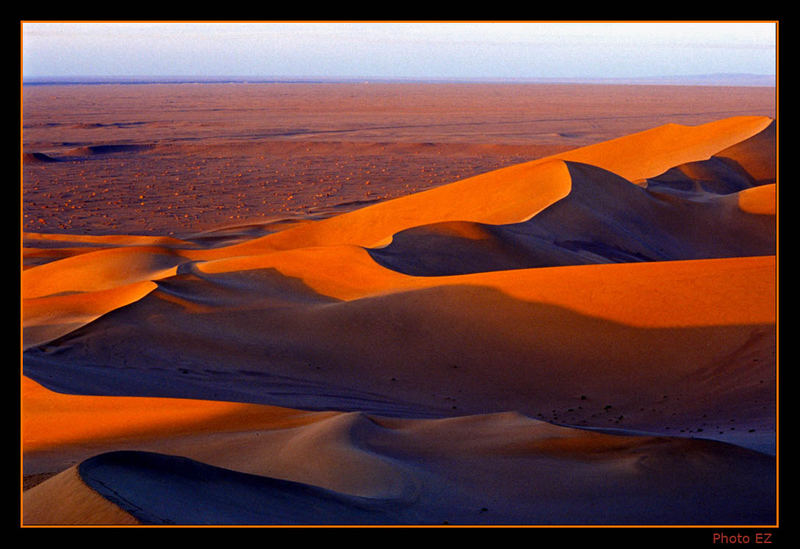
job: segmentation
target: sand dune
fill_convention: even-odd
[[[687,126],[676,124],[669,124],[635,134],[614,139],[556,155],[558,158],[595,165],[635,182],[644,180],[662,173],[675,166],[695,161],[702,161],[749,139],[765,130],[774,138],[774,121],[765,117],[733,117],[697,126]],[[770,140],[766,139],[754,148],[767,152],[775,150],[770,145]]]
[[[265,237],[221,253],[252,253],[259,248],[283,249],[304,246],[348,244],[369,247],[379,247],[388,244],[394,234],[404,229],[448,221],[464,221],[500,225],[525,221],[569,194],[572,183],[567,161],[593,165],[632,181],[643,180],[660,174],[677,165],[705,159],[741,140],[749,138],[770,125],[771,120],[764,117],[742,117],[705,124],[699,127],[669,125],[596,145],[475,176],[441,187],[380,203],[373,206]],[[647,151],[645,163],[635,160],[642,156],[641,151]]]
[[[212,448],[229,456],[233,445],[272,474],[243,473],[234,465],[215,467],[211,453],[193,449],[204,462],[182,456],[140,451],[111,452],[98,455],[61,474],[75,483],[82,481],[86,486],[63,486],[76,505],[64,511],[44,504],[66,482],[57,476],[25,494],[33,518],[51,523],[72,523],[89,514],[100,524],[210,524],[258,525],[347,524],[371,525],[414,524],[605,524],[625,523],[671,524],[703,520],[709,523],[769,523],[774,517],[757,509],[769,508],[774,495],[768,486],[772,468],[770,457],[705,441],[646,437],[622,437],[557,427],[515,415],[469,417],[423,422],[411,420],[383,421],[355,414],[342,414],[289,432],[264,433],[266,440],[255,449],[250,441],[228,439]],[[99,504],[98,492],[117,508],[86,509]],[[314,454],[316,468],[302,465]],[[278,478],[280,474],[307,480],[303,482]],[[572,465],[568,475],[562,475],[566,463]],[[709,507],[710,500],[723,503]]]
[[[534,417],[577,407],[581,394],[592,398],[594,418],[587,410],[563,420],[595,427],[611,426],[602,408],[610,403],[625,416],[624,427],[658,429],[649,413],[663,414],[664,395],[672,395],[669,413],[701,412],[717,425],[742,411],[738,394],[764,409],[751,419],[759,424],[753,444],[759,445],[770,413],[774,330],[774,262],[767,256],[718,266],[714,260],[671,264],[672,270],[632,269],[649,263],[612,265],[616,275],[599,275],[605,298],[591,298],[592,289],[574,292],[570,289],[587,281],[580,271],[546,273],[561,278],[561,284],[546,284],[547,277],[504,271],[497,277],[476,276],[467,280],[439,280],[414,290],[390,291],[339,302],[306,286],[267,269],[203,278],[192,275],[177,278],[141,299],[59,339],[26,352],[26,372],[55,390],[83,394],[136,395],[231,400],[319,410],[334,409],[419,417],[515,410]],[[698,379],[717,368],[743,379],[731,390],[710,392]],[[643,365],[640,350],[644,347],[652,353]],[[652,297],[640,306],[637,302],[643,293]],[[685,419],[677,419],[669,428],[679,429]],[[531,295],[531,286],[547,297]]]
[[[22,325],[23,329],[23,348],[44,343],[66,334],[98,318],[106,313],[136,301],[157,287],[152,281],[143,280],[129,284],[93,291],[85,291],[53,296],[28,298],[24,300],[25,313]]]
[[[175,238],[26,235],[22,286],[24,339],[23,443],[28,473],[67,470],[24,493],[24,523],[265,524],[772,524],[776,519],[776,262],[774,122],[766,117],[735,117],[697,126],[669,125],[497,170],[322,219],[228,228]],[[65,511],[46,501],[78,501]]]
[[[22,159],[24,164],[39,163],[58,162],[59,159],[42,152],[28,152],[24,153]]]
[[[777,203],[777,184],[767,184],[762,186],[745,189],[737,195],[739,208],[743,211],[761,215],[776,215]]]
[[[748,173],[758,184],[764,184],[775,180],[777,167],[776,157],[777,123],[773,120],[765,129],[745,140],[734,144],[714,155],[718,157],[732,160]]]
[[[26,390],[32,409],[27,432],[48,433],[47,440],[30,440],[33,464],[53,448],[82,463],[25,493],[26,523],[83,524],[90,517],[93,524],[170,524],[330,524],[444,524],[526,524],[568,524],[720,522],[767,523],[773,519],[767,510],[775,494],[767,481],[774,473],[769,456],[704,440],[610,434],[559,426],[515,413],[486,414],[435,420],[396,419],[344,412],[303,413],[263,406],[189,400],[71,396],[49,393],[28,380]],[[62,408],[74,422],[89,429],[70,438],[52,423],[53,409]],[[73,504],[61,507],[51,503],[67,496]],[[102,452],[103,448],[126,449],[124,453]],[[708,506],[710,500],[727,502],[722,506]],[[103,506],[97,492],[111,500]],[[678,506],[668,503],[675,498],[683,503]],[[643,507],[641,493],[649,494]]]
[[[139,521],[103,496],[87,486],[75,468],[71,468],[46,481],[47,484],[37,486],[25,494],[23,523],[27,525],[86,525],[87,517],[91,517],[88,522],[93,525],[137,525]]]
[[[462,180],[451,184],[384,202],[309,224],[283,231],[224,250],[213,250],[195,257],[207,258],[218,257],[234,253],[252,253],[262,250],[345,244],[369,247],[380,247],[390,242],[393,234],[407,228],[444,221],[467,221],[503,224],[519,222],[529,218],[569,193],[570,181],[566,164],[557,160],[544,161],[513,166]]]
[[[526,222],[501,225],[473,224],[469,232],[462,221],[460,231],[446,230],[446,224],[422,225],[393,235],[392,244],[371,251],[372,257],[381,264],[404,273],[425,276],[518,268],[613,262],[654,261],[775,254],[774,219],[767,215],[751,215],[765,211],[766,203],[759,209],[754,203],[767,201],[769,197],[759,200],[751,193],[737,203],[727,195],[704,194],[702,200],[681,196],[665,196],[665,192],[640,188],[613,174],[589,165],[567,162],[571,183],[570,194]],[[754,190],[748,187],[740,192]]]

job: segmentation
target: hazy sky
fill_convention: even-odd
[[[124,76],[183,76],[427,78],[643,77],[729,73],[775,74],[776,50],[776,24],[772,22],[629,23],[479,22],[306,22],[174,23],[166,22],[116,23],[22,22],[23,77]]]

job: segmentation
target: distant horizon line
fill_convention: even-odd
[[[22,85],[90,85],[113,84],[185,84],[222,83],[295,83],[314,84],[337,83],[551,83],[581,84],[684,85],[733,86],[776,87],[777,76],[770,74],[740,73],[710,73],[709,74],[630,77],[412,77],[360,76],[338,77],[306,76],[167,76],[160,75],[146,76],[37,76],[22,77]]]

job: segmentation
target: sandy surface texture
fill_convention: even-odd
[[[731,116],[750,115],[776,116],[774,88],[752,88],[447,84],[330,84],[308,85],[286,84],[232,84],[27,86],[23,91],[24,174],[23,223],[24,231],[90,234],[184,234],[248,222],[336,213],[440,185],[488,171],[670,123],[697,124]]]
[[[24,88],[22,221],[22,525],[454,525],[769,526],[777,523],[777,228],[776,128],[773,89],[622,86],[338,84],[28,86]]]

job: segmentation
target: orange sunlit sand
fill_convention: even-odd
[[[58,473],[23,493],[24,524],[769,524],[775,522],[776,368],[776,228],[775,121],[766,116],[737,116],[695,125],[670,124],[504,167],[319,219],[311,218],[261,231],[252,225],[228,228],[224,239],[27,233],[24,242],[22,432],[25,474]]]

